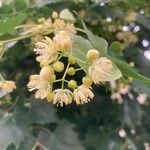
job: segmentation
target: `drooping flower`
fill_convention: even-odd
[[[58,51],[57,51],[54,43],[49,37],[45,37],[45,39],[39,42],[37,42],[35,47],[34,50],[38,56],[37,56],[36,60],[42,64],[40,65],[46,65],[51,63],[57,59],[58,57]]]
[[[37,98],[38,100],[38,98],[42,99],[46,98],[52,87],[51,82],[53,81],[54,71],[50,66],[44,66],[41,70],[39,76],[38,74],[32,75],[30,76],[30,80],[27,86],[28,86],[29,91],[32,91],[37,90],[35,94],[35,98]]]
[[[67,105],[72,103],[72,92],[70,90],[66,89],[57,89],[55,90],[54,91],[55,95],[54,96],[53,104],[57,104],[57,106],[60,105],[62,107],[64,104]]]
[[[109,72],[110,73],[113,67],[113,63],[112,65],[111,59],[110,61],[109,59],[105,57],[102,57],[98,59],[93,62],[92,66],[89,67],[89,75],[92,79],[95,84],[99,84],[100,82],[104,82],[107,76],[108,77],[110,76]]]
[[[80,104],[88,103],[90,100],[91,99],[95,96],[94,95],[90,88],[89,88],[84,85],[79,86],[77,89],[74,90],[74,98],[75,102],[79,105]]]
[[[68,50],[71,49],[73,43],[72,42],[71,37],[68,32],[67,32],[63,30],[62,30],[57,34],[56,35],[53,39],[54,42],[57,47],[58,51],[62,51],[63,52]]]
[[[27,86],[28,86],[29,91],[32,91],[37,90],[35,94],[35,98],[39,99],[38,98],[42,99],[46,98],[51,88],[51,84],[46,80],[45,80],[39,75],[31,75],[30,78],[30,80]]]
[[[4,93],[11,93],[15,88],[16,90],[16,87],[15,82],[11,81],[3,80],[4,81],[0,81],[0,90]]]
[[[54,69],[50,66],[49,65],[42,67],[42,68],[40,72],[40,76],[44,79],[42,80],[48,80],[46,81],[52,82],[52,81],[54,74]]]

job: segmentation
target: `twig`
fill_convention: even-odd
[[[8,108],[6,110],[8,113],[11,109],[15,108],[14,107],[17,103],[19,99],[19,97],[17,97],[13,104]]]

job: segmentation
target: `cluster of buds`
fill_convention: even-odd
[[[92,83],[97,84],[103,83],[106,79],[106,78],[110,77],[110,73],[113,68],[113,64],[108,58],[104,57],[100,57],[99,51],[96,49],[89,49],[86,55],[85,53],[86,59],[85,63],[86,67],[85,75],[82,78],[82,83],[79,84],[73,76],[80,70],[85,70],[81,67],[76,69],[77,60],[80,60],[73,55],[74,47],[74,42],[72,36],[72,34],[77,32],[71,32],[70,29],[75,29],[73,24],[64,24],[64,21],[60,20],[56,12],[54,12],[52,16],[56,21],[53,23],[58,30],[54,33],[54,37],[50,38],[47,36],[42,40],[36,43],[34,51],[37,55],[36,59],[40,64],[41,70],[39,74],[31,75],[30,80],[27,86],[30,91],[36,90],[35,97],[41,99],[45,99],[50,102],[52,102],[58,106],[68,105],[74,102],[78,105],[81,104],[88,103],[92,98],[93,100],[94,95],[91,89]],[[54,89],[54,84],[58,83],[60,81],[60,88]],[[67,65],[64,64],[61,58],[63,57],[67,58]],[[71,80],[67,80],[66,76],[70,76]],[[60,79],[60,74],[62,76]]]
[[[54,32],[56,32],[61,30],[65,30],[72,33],[76,33],[76,30],[74,24],[70,22],[65,22],[67,21],[62,20],[57,12],[53,12],[52,17],[46,18],[43,17],[38,19],[37,22],[37,23],[30,22],[28,23],[24,26],[23,25],[24,29],[24,32],[21,34],[33,34],[37,36],[38,35],[44,34],[44,35]]]

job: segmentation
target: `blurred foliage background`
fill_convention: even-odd
[[[26,39],[11,45],[7,45],[7,50],[0,62],[0,70],[7,79],[14,80],[17,84],[17,89],[10,95],[0,98],[0,150],[129,150],[150,150],[150,86],[137,81],[133,81],[126,77],[124,77],[115,82],[93,87],[95,98],[90,103],[79,106],[73,105],[61,107],[57,107],[52,104],[45,101],[35,100],[33,95],[28,92],[26,86],[29,76],[34,73],[39,71],[38,63],[35,60],[35,54],[33,53],[34,39]],[[124,60],[134,66],[139,72],[150,78],[150,19],[150,1],[148,0],[60,0],[0,0],[0,40],[9,39],[16,36],[15,32],[11,31],[11,27],[8,22],[1,21],[8,17],[12,19],[15,18],[14,27],[25,22],[35,21],[41,17],[49,17],[53,11],[60,11],[66,7],[71,11],[76,11],[86,24],[90,30],[104,38],[109,42],[109,54],[113,56]],[[76,25],[82,28],[80,20],[76,17]],[[15,16],[22,13],[26,13],[22,16]]]

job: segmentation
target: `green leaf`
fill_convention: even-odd
[[[74,35],[72,35],[72,38],[74,42],[73,47],[72,55],[84,61],[85,63],[86,59],[86,55],[89,49],[93,49],[94,48],[90,42],[84,38],[80,36]],[[115,80],[121,77],[122,75],[120,71],[116,66],[117,65],[113,64],[113,68],[111,72],[110,71],[109,76],[106,76],[105,81],[110,81]],[[84,68],[85,67],[83,63],[77,60],[77,62],[80,66]]]
[[[77,35],[72,35],[73,45],[72,56],[73,56],[83,61],[84,62],[86,61],[86,55],[89,49],[93,49],[93,47],[89,41],[82,37]],[[80,67],[84,68],[85,67],[84,63],[81,62],[82,61],[77,60],[77,64],[78,63]]]
[[[29,134],[25,137],[24,141],[21,142],[17,150],[32,150],[33,147],[36,142],[36,138],[31,134]]]
[[[26,9],[29,5],[29,0],[15,0],[15,5],[17,10],[20,11]]]
[[[32,101],[31,105],[30,116],[34,123],[45,124],[45,123],[54,122],[58,122],[58,119],[56,115],[56,110],[54,106],[54,105],[51,104],[45,101],[46,102],[40,101],[35,100],[37,101]]]
[[[60,18],[64,20],[69,20],[67,21],[75,22],[75,19],[72,13],[67,9],[63,9],[60,13]]]
[[[121,145],[123,146],[120,147],[121,150],[125,150],[129,149],[129,146],[131,150],[138,150],[136,146],[131,139],[127,137],[125,140],[125,143]]]
[[[140,24],[142,25],[149,30],[150,30],[150,19],[149,19],[142,15],[138,15],[137,18],[137,20],[136,21]]]
[[[43,144],[43,145],[51,150],[85,150],[82,145],[81,145],[76,132],[73,130],[74,126],[74,125],[68,122],[64,122],[66,123],[60,123],[54,132],[48,131],[50,132],[47,132],[43,130],[40,132],[39,136],[38,141]]]
[[[88,37],[91,43],[95,48],[99,50],[102,55],[107,57],[113,61],[120,70],[121,71],[123,75],[132,77],[133,78],[144,82],[150,84],[150,79],[141,75],[138,73],[125,62],[118,59],[112,57],[107,54],[107,50],[108,44],[106,40],[97,36],[96,36],[90,31],[89,31],[83,21],[82,22],[82,23],[87,35],[88,35]]]
[[[83,21],[82,22],[84,29],[85,30],[89,40],[95,49],[96,48],[98,50],[99,50],[101,56],[107,56],[107,52],[108,44],[106,40],[105,39],[93,34],[90,30],[89,31]]]
[[[24,21],[27,15],[26,13],[22,12],[21,13],[17,15],[13,15],[12,17],[7,17],[0,20],[0,34],[8,33],[13,31],[15,27]]]
[[[123,56],[123,46],[120,42],[116,41],[115,41],[113,42],[112,42],[109,48],[110,51],[108,51],[109,54],[113,54],[111,55],[117,57]]]
[[[136,125],[140,125],[141,124],[142,114],[142,110],[138,102],[137,101],[137,100],[124,99],[123,108],[124,113],[124,117],[122,121],[126,124],[132,128],[136,126]]]
[[[32,103],[33,104],[27,104],[31,107],[30,108],[18,105],[15,108],[15,112],[11,114],[0,110],[0,149],[6,150],[6,149],[10,144],[14,144],[17,148],[19,145],[19,149],[17,150],[26,150],[31,149],[35,141],[35,138],[34,138],[29,130],[32,124],[39,124],[43,125],[47,123],[51,123],[58,122],[58,119],[56,115],[54,107],[47,102],[41,101],[37,101],[37,100]]]
[[[86,136],[85,143],[84,141],[86,147],[90,149],[91,148],[93,148],[99,150],[108,150],[109,141],[110,135],[108,133],[104,132],[100,131],[102,132],[93,133],[95,134],[91,133],[93,134],[90,133],[86,134]],[[91,138],[92,136],[92,140]]]
[[[13,115],[8,113],[1,110],[0,111],[0,149],[3,149],[4,150],[12,143],[16,145],[18,145],[24,138],[24,130],[18,126],[13,117]]]
[[[123,75],[132,77],[132,78],[142,81],[142,82],[150,84],[150,79],[141,75],[140,74],[136,72],[136,70],[129,66],[126,62],[122,61],[119,59],[114,58],[110,56],[108,58],[112,60],[117,66],[119,68]]]

